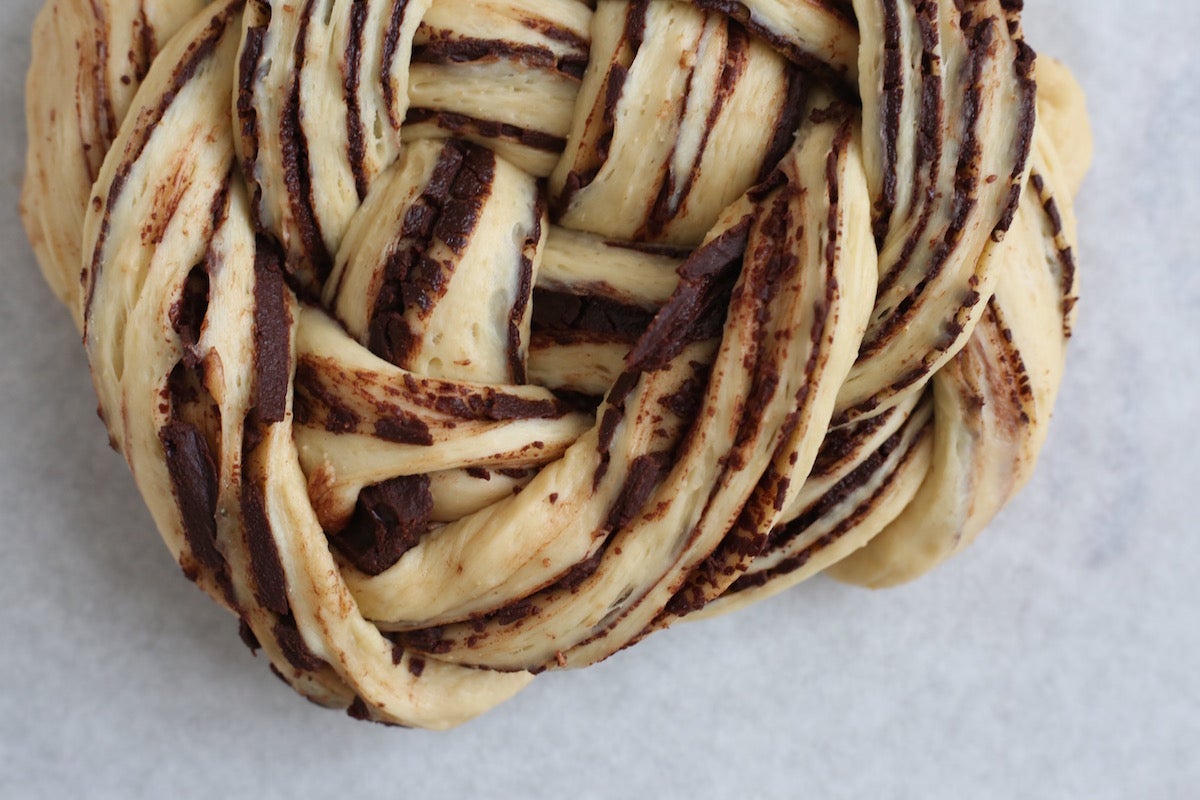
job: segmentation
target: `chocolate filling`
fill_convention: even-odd
[[[804,106],[804,97],[808,87],[804,72],[792,66],[787,71],[787,85],[786,96],[774,129],[773,135],[762,164],[755,180],[755,184],[761,184],[766,180],[793,146],[795,135],[801,123]]]
[[[242,504],[244,527],[251,571],[255,585],[255,597],[262,606],[280,616],[287,615],[290,611],[286,588],[287,584],[286,577],[268,519],[262,490],[254,480],[247,475],[242,484]]]
[[[350,11],[350,27],[345,55],[345,68],[343,85],[346,110],[348,145],[348,158],[355,180],[356,190],[360,201],[366,197],[369,187],[365,166],[365,134],[358,94],[362,67],[362,49],[365,24],[369,9],[367,0],[353,0]]]
[[[896,0],[888,0],[881,4],[883,48],[882,91],[879,100],[879,111],[882,123],[881,128],[883,170],[881,196],[875,203],[874,232],[879,250],[890,225],[890,220],[896,204],[898,195],[898,144],[901,127],[902,104],[904,93],[903,54],[901,50],[901,31]]]
[[[403,121],[396,115],[396,99],[392,70],[399,44],[408,4],[408,0],[393,0],[392,15],[385,33],[382,52],[381,77],[382,94],[388,110],[389,120],[393,128],[398,129]]]
[[[296,669],[302,671],[315,671],[324,666],[325,662],[314,654],[308,647],[298,629],[294,617],[289,614],[279,618],[272,631],[285,658]]]
[[[576,295],[537,288],[533,289],[533,306],[532,327],[534,331],[556,331],[565,330],[627,335],[635,337],[640,335],[647,329],[654,317],[654,312],[601,296]]]
[[[671,453],[661,452],[641,455],[631,462],[622,488],[607,517],[606,524],[611,531],[619,530],[629,524],[671,468]]]
[[[317,217],[312,172],[306,135],[303,126],[304,117],[301,100],[301,73],[305,64],[309,24],[315,8],[316,0],[308,0],[300,16],[293,55],[294,64],[290,90],[286,99],[278,133],[280,141],[283,178],[287,188],[288,203],[307,264],[295,265],[289,262],[288,267],[302,266],[312,269],[313,275],[301,275],[298,288],[303,293],[312,292],[325,281],[332,269],[332,258],[325,245],[320,221]],[[317,287],[308,284],[310,280],[316,281]]]
[[[238,635],[241,640],[251,652],[253,654],[257,654],[258,649],[261,649],[261,645],[253,630],[245,618],[239,619]]]
[[[329,536],[330,541],[341,554],[363,573],[374,576],[383,572],[393,565],[409,550],[416,546],[429,530],[433,504],[430,488],[430,478],[426,475],[400,477],[363,489],[360,493],[354,514],[345,529]]]
[[[495,171],[495,156],[488,150],[452,140],[445,143],[429,181],[418,199],[406,213],[399,239],[410,240],[407,246],[397,246],[388,257],[381,286],[368,327],[368,345],[371,352],[402,368],[420,344],[419,335],[409,325],[405,315],[412,311],[427,316],[446,291],[451,265],[430,258],[426,253],[436,238],[461,255],[478,221],[483,203],[490,194]]]
[[[418,124],[428,122],[459,137],[507,140],[536,150],[552,153],[560,153],[566,148],[566,138],[493,120],[487,120],[459,113],[427,108],[411,108],[405,120],[405,124]]]
[[[433,446],[434,440],[428,426],[418,418],[405,414],[397,414],[393,416],[377,420],[374,426],[374,435],[380,439],[396,443],[423,446]]]
[[[196,350],[202,331],[203,324],[209,302],[209,277],[204,265],[196,265],[188,274],[179,300],[170,308],[169,316],[173,329],[179,334],[184,350],[184,362],[189,367],[194,367],[199,362]]]
[[[369,435],[371,431],[363,430],[363,417],[373,413],[377,432],[382,424],[382,437],[410,444],[433,444],[430,425],[452,426],[454,421],[490,422],[520,419],[557,419],[575,410],[569,402],[555,398],[527,398],[490,388],[433,380],[419,381],[411,374],[403,375],[403,386],[380,386],[377,375],[343,370],[327,359],[303,355],[298,361],[296,417],[299,424],[329,426],[328,418],[332,415],[353,415],[359,418],[355,431]],[[363,410],[360,414],[346,408],[339,392],[357,386],[364,396],[378,390],[388,396],[404,396],[404,407],[373,399],[374,411]],[[434,415],[453,417],[453,421],[437,420]],[[409,411],[413,405],[419,410]]]
[[[261,235],[256,241],[254,302],[255,306],[254,334],[255,346],[255,407],[261,420],[268,423],[281,422],[286,416],[291,367],[290,315],[281,265],[282,259],[277,249]]]
[[[550,49],[533,45],[513,43],[503,40],[461,39],[437,39],[413,48],[412,63],[444,64],[504,60],[516,61],[527,67],[535,69],[551,69],[577,80],[581,79],[587,65],[586,53],[574,53],[560,58]]]
[[[202,431],[194,425],[175,420],[160,429],[159,438],[163,446],[167,468],[174,489],[182,520],[185,540],[191,553],[230,596],[232,587],[226,562],[217,545],[216,511],[219,491],[217,469],[208,443]]]
[[[627,358],[627,369],[634,372],[654,371],[665,367],[689,344],[718,336],[725,321],[730,293],[738,274],[749,235],[750,221],[748,216],[693,253],[679,268],[680,284]]]
[[[1064,337],[1069,339],[1072,335],[1070,314],[1079,299],[1072,294],[1075,284],[1075,276],[1077,267],[1073,250],[1070,246],[1056,245],[1056,269],[1063,298],[1062,312]],[[1064,230],[1063,220],[1059,209],[1042,176],[1036,172],[1031,172],[1030,183],[1038,196],[1056,242],[1061,242]]]
[[[993,239],[998,242],[1008,230],[1017,211],[1023,187],[1020,178],[1031,152],[1036,120],[1036,107],[1037,89],[1034,74],[1036,54],[1024,41],[1018,40],[1016,44],[1018,55],[1014,65],[1021,98],[1018,136],[1015,145],[1013,172],[1010,176],[1010,190],[1004,214],[993,233]]]

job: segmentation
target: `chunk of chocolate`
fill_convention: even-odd
[[[433,505],[429,476],[403,476],[361,490],[353,517],[345,529],[329,537],[333,546],[357,568],[368,575],[378,575],[393,565],[428,532]]]

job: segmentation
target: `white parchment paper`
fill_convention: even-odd
[[[1200,382],[1200,5],[1180,0],[1028,0],[1027,31],[1032,45],[1071,64],[1090,93],[1098,156],[1081,204],[1083,305],[1058,417],[1034,483],[968,553],[913,586],[871,594],[821,579],[730,618],[678,627],[587,671],[545,676],[514,701],[457,732],[434,734],[368,726],[302,702],[238,642],[235,623],[184,580],[160,543],[123,462],[108,449],[77,335],[41,281],[15,213],[24,160],[23,94],[29,30],[39,0],[2,0],[0,25],[0,467],[0,798],[233,798],[340,797],[1187,798],[1200,789],[1200,526],[1198,522]]]

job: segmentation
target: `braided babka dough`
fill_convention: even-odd
[[[46,278],[82,328],[104,419],[183,573],[240,618],[242,636],[299,693],[362,718],[407,726],[452,727],[512,696],[542,670],[589,665],[682,618],[728,611],[822,572],[873,588],[910,580],[965,546],[1028,479],[1047,432],[1076,301],[1074,199],[1091,155],[1079,86],[1059,64],[1036,58],[1022,38],[1019,0],[143,0],[49,0],[37,22],[28,92],[30,146],[23,216]]]

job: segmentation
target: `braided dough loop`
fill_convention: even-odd
[[[242,638],[301,694],[361,718],[405,726],[452,727],[509,698],[541,670],[589,665],[677,620],[723,613],[822,572],[871,587],[910,580],[968,544],[1030,477],[1053,409],[1076,299],[1074,199],[1091,153],[1080,89],[1061,65],[1036,58],[1021,38],[1018,5],[1010,2],[573,0],[195,0],[49,0],[37,24],[29,97],[30,153],[22,213],[44,273],[83,329],[103,418],[184,574],[240,618]]]

